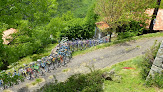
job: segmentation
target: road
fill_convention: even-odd
[[[39,88],[45,84],[46,83],[54,81],[53,79],[49,79],[48,77],[52,75],[55,75],[57,80],[60,82],[62,82],[66,80],[69,77],[74,74],[81,73],[88,73],[90,72],[90,68],[89,70],[88,66],[92,68],[94,65],[94,69],[101,69],[107,67],[108,67],[119,62],[121,62],[132,58],[140,55],[144,54],[144,52],[148,49],[154,44],[154,43],[156,39],[159,43],[160,42],[163,40],[163,37],[156,37],[154,38],[147,38],[139,40],[127,42],[119,44],[114,45],[109,47],[107,47],[103,49],[99,49],[82,55],[75,56],[67,65],[67,67],[63,67],[59,68],[58,69],[51,72],[52,73],[47,73],[45,77],[43,77],[45,80],[45,82],[41,83],[40,86],[36,86],[29,89],[30,91],[30,92],[34,91],[34,90]],[[12,88],[9,89],[13,91],[14,92],[16,92],[18,89],[23,87],[27,85],[25,84],[30,82],[31,81],[26,81],[26,82],[19,84],[21,85],[16,85]]]

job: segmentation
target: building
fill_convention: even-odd
[[[95,38],[99,38],[98,39],[107,35],[106,32],[102,32],[110,27],[109,26],[107,23],[106,23],[102,21],[100,22],[94,23],[96,24],[95,33]]]
[[[158,31],[163,31],[163,9],[159,9],[157,14],[156,19],[155,18],[153,23],[154,25],[153,30]],[[146,15],[147,13],[149,17],[152,18],[152,17],[154,10],[155,9],[148,9],[145,11]],[[147,24],[146,29],[149,29],[150,24],[151,20],[147,20],[146,22]]]

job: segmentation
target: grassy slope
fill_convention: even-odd
[[[50,44],[46,47],[45,47],[43,52],[39,54],[34,54],[30,56],[28,56],[24,58],[22,58],[22,59],[18,61],[18,65],[13,65],[15,64],[8,66],[11,68],[6,71],[8,72],[8,71],[12,72],[14,70],[12,69],[14,66],[16,70],[17,69],[22,66],[24,65],[22,64],[30,64],[28,63],[32,62],[32,58],[30,57],[37,56],[41,57],[50,55],[51,52],[54,47],[56,47],[57,44]]]
[[[122,77],[122,80],[118,83],[114,81],[106,81],[104,82],[105,86],[104,88],[104,92],[158,92],[163,91],[163,89],[159,89],[156,87],[147,87],[143,85],[145,82],[145,80],[142,80],[140,73],[141,67],[138,66],[140,61],[141,63],[143,60],[142,56],[139,56],[130,60],[125,61],[114,65],[108,68],[103,69],[103,71],[108,71],[112,69],[115,69],[116,73]],[[125,67],[131,67],[136,69],[129,69],[131,70],[125,69],[122,68]]]

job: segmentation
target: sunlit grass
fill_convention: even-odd
[[[35,86],[40,83],[45,82],[45,79],[41,78],[39,78],[35,79],[35,80],[31,82],[26,84],[27,87],[30,88]]]
[[[63,69],[62,72],[67,72],[71,70],[69,69],[68,67],[67,69]]]
[[[8,90],[3,90],[3,92],[12,92],[14,91]]]
[[[155,92],[159,91],[157,92],[162,92],[163,90],[163,89],[160,89],[156,87],[148,87],[144,85],[145,81],[145,80],[142,79],[140,73],[141,68],[139,66],[138,68],[139,62],[143,62],[143,60],[142,56],[138,56],[138,57],[122,62],[121,62],[110,67],[108,67],[102,70],[105,72],[107,71],[107,72],[113,69],[114,69],[116,74],[120,75],[122,78],[119,83],[115,81],[111,81],[105,80],[104,83],[104,92]],[[131,67],[135,69],[122,69],[125,67]],[[156,90],[155,88],[157,88],[157,91]]]

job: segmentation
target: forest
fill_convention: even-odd
[[[116,1],[112,0],[38,0],[40,1],[34,0],[0,0],[0,58],[0,70],[7,69],[7,66],[15,62],[16,62],[22,58],[35,53],[40,53],[45,46],[52,43],[59,41],[62,37],[67,36],[70,40],[73,38],[79,38],[81,37],[85,39],[88,38],[92,38],[94,35],[95,23],[99,21],[105,21],[112,29],[107,31],[111,32],[118,32],[120,39],[130,36],[136,36],[140,31],[141,33],[145,25],[145,21],[148,17],[142,13],[148,8],[153,8],[157,7],[156,1],[152,0],[135,0],[138,2],[127,0],[120,0]],[[3,43],[2,35],[3,37],[3,31],[12,28],[17,29],[17,33],[11,35],[14,39],[7,45]],[[121,34],[121,30],[117,31],[117,29],[126,29]],[[139,24],[143,24],[144,26],[140,28]],[[108,17],[104,19],[107,15]],[[49,36],[52,35],[52,37]]]

